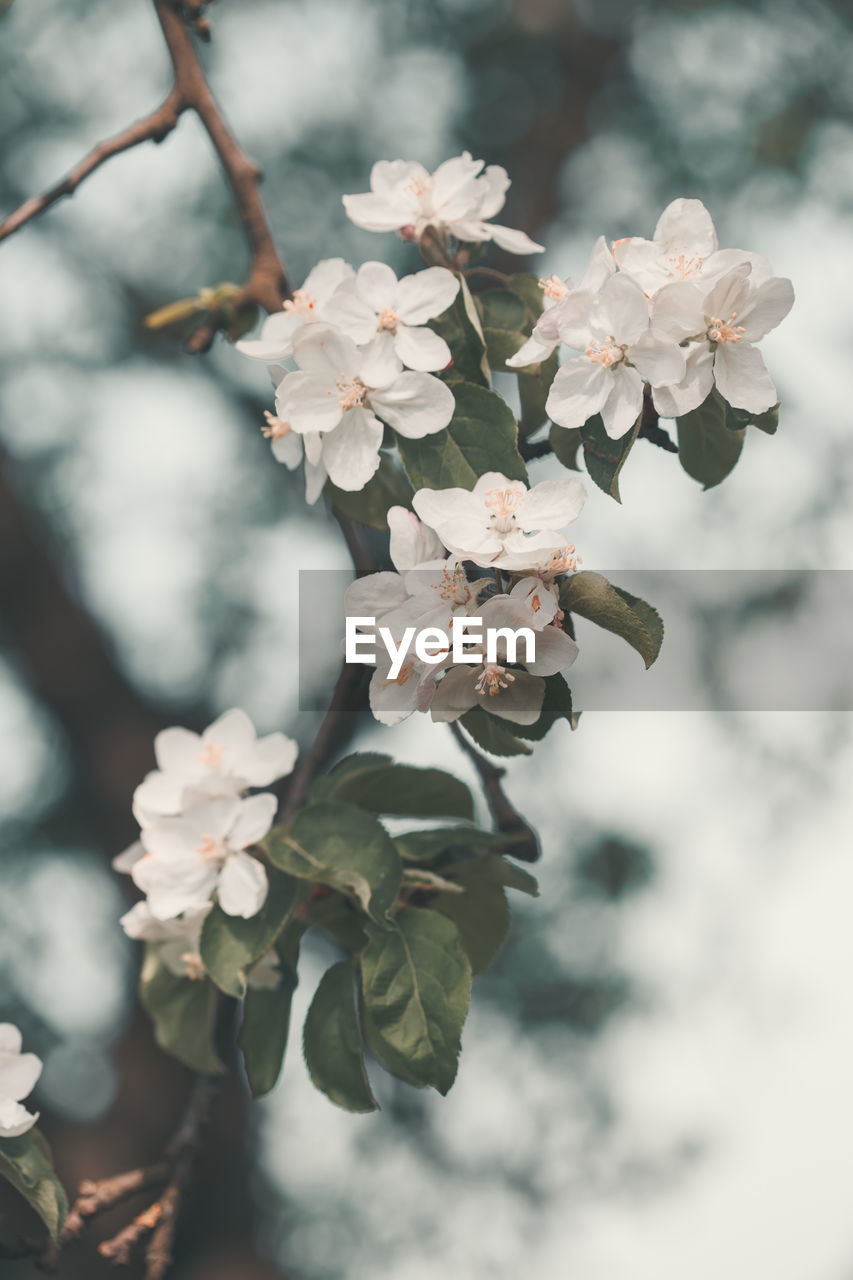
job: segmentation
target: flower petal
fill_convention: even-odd
[[[766,281],[751,292],[750,297],[742,313],[738,318],[744,328],[744,339],[749,342],[756,342],[777,326],[790,311],[794,301],[794,292],[792,283],[789,279],[775,277]]]
[[[687,351],[685,375],[679,383],[665,387],[655,387],[653,391],[653,402],[660,416],[668,418],[676,418],[693,410],[703,403],[712,390],[714,379],[714,355],[709,343],[705,342],[690,345]]]
[[[459,292],[459,281],[450,270],[439,267],[431,267],[402,278],[399,283],[394,309],[402,322],[410,326],[421,326],[428,320],[440,316],[453,302]]]
[[[570,667],[578,657],[578,645],[559,627],[549,625],[537,633],[535,640],[535,659],[525,662],[526,669],[532,674],[544,677],[556,674]]]
[[[31,1113],[17,1102],[10,1099],[5,1099],[0,1102],[0,1138],[14,1138],[22,1135],[30,1130],[36,1123],[39,1117],[39,1113]]]
[[[506,227],[498,224],[488,223],[486,228],[490,234],[490,238],[501,248],[510,253],[521,255],[544,252],[544,246],[534,241],[522,231]]]
[[[246,918],[255,916],[267,900],[268,880],[265,868],[257,859],[244,852],[230,854],[222,869],[217,886],[219,905],[226,914]]]
[[[455,407],[455,401],[451,390],[447,385],[429,373],[404,371],[388,386],[370,394],[371,406],[387,422],[406,438],[417,439],[434,433],[446,427],[452,418]]]
[[[345,603],[346,614],[350,617],[373,617],[378,618],[404,604],[409,597],[403,580],[399,573],[383,571],[364,576],[351,583],[346,592]]]
[[[321,431],[332,431],[340,422],[343,412],[338,395],[334,393],[333,383],[329,376],[297,371],[288,374],[278,388],[276,395],[276,415],[287,423],[293,431],[306,434]]]
[[[476,690],[476,681],[482,669],[471,665],[453,667],[448,671],[438,685],[430,706],[430,714],[433,721],[442,723],[454,721],[477,704],[480,698]]]
[[[628,349],[628,357],[642,377],[648,380],[653,387],[679,382],[684,376],[686,369],[686,353],[676,342],[655,333],[651,330],[646,330],[635,344]]]
[[[382,425],[373,413],[364,408],[354,408],[346,412],[336,430],[323,438],[323,462],[333,483],[343,490],[356,491],[364,487],[380,465],[379,451],[384,435]]]
[[[4,1052],[0,1051],[0,1098],[20,1101],[30,1094],[42,1072],[42,1062],[34,1053]]]
[[[294,341],[294,357],[302,370],[310,373],[324,375],[333,379],[342,376],[353,376],[357,373],[359,360],[356,344],[344,333],[329,323],[307,325]]]
[[[595,337],[606,341],[614,338],[617,343],[630,345],[638,341],[641,335],[649,326],[649,313],[648,302],[641,287],[626,276],[619,274],[608,281],[601,293],[594,301],[590,310],[589,321],[590,328]]]
[[[580,428],[590,418],[600,411],[611,390],[611,371],[582,356],[568,360],[556,373],[546,403],[546,412],[552,421],[567,428]]]
[[[547,343],[539,340],[534,330],[533,335],[523,344],[515,354],[506,360],[506,365],[511,368],[522,368],[539,363],[549,357],[557,345],[556,341]]]
[[[561,529],[576,519],[586,502],[587,494],[582,482],[577,477],[542,482],[534,486],[525,497],[516,514],[516,523],[521,530],[529,531]]]
[[[265,792],[249,797],[241,801],[239,810],[228,834],[228,845],[234,849],[244,849],[260,841],[269,831],[278,807],[278,800],[272,793]]]
[[[22,1047],[22,1034],[19,1028],[15,1025],[11,1023],[0,1023],[0,1054],[19,1054]]]
[[[666,253],[683,251],[690,256],[698,255],[704,259],[716,251],[718,242],[713,222],[709,213],[700,200],[680,198],[671,202],[661,214],[654,232],[654,239]]]
[[[401,573],[408,571],[428,561],[440,558],[443,554],[443,547],[435,532],[423,524],[414,513],[401,506],[394,506],[387,511],[387,520],[390,532],[390,555],[395,568]]]
[[[762,413],[777,403],[777,392],[759,350],[746,341],[736,343],[726,342],[717,345],[714,361],[714,374],[717,387],[724,398],[730,405],[755,413]]]
[[[396,351],[394,335],[386,330],[376,334],[372,339],[359,353],[359,375],[365,385],[371,388],[384,388],[393,382],[402,370],[402,362]]]
[[[375,311],[364,299],[355,280],[346,280],[339,286],[324,307],[323,316],[324,321],[337,326],[358,345],[368,342],[376,332],[377,322]]]
[[[386,308],[397,309],[398,283],[396,274],[390,266],[381,261],[368,261],[360,267],[356,277],[358,294],[375,314]]]
[[[283,733],[276,732],[259,739],[255,745],[251,760],[245,774],[247,782],[253,787],[265,787],[291,773],[298,754],[298,744]]]
[[[445,369],[452,361],[452,353],[446,341],[431,329],[426,327],[411,327],[401,322],[397,327],[394,337],[394,346],[397,356],[404,366],[415,371],[433,372]]]
[[[643,397],[643,383],[638,371],[628,368],[624,363],[615,367],[611,391],[601,410],[602,419],[607,435],[613,439],[618,439],[625,435],[634,425],[642,409]]]

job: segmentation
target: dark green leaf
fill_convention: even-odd
[[[370,942],[361,960],[363,999],[377,1037],[379,1049],[385,1046],[401,1061],[412,1078],[446,1095],[456,1075],[462,1029],[470,1000],[471,967],[460,941],[458,929],[450,920],[434,911],[405,908],[395,918],[395,928],[386,931],[369,926]]]
[[[339,489],[328,479],[323,491],[332,504],[350,518],[374,529],[388,530],[387,513],[392,506],[409,507],[412,494],[412,490],[404,474],[388,455],[383,453],[378,470],[361,490],[353,491]]]
[[[312,796],[316,800],[350,803],[373,813],[401,816],[439,816],[473,818],[473,801],[469,788],[456,777],[440,769],[419,767],[392,763],[389,758],[356,754],[346,759],[316,784]]]
[[[521,298],[516,294],[507,290],[490,290],[479,295],[476,300],[482,318],[483,330],[489,363],[492,369],[501,370],[505,369],[505,361],[516,353],[526,340],[528,325],[527,309]]]
[[[456,275],[460,282],[460,289],[454,302],[442,315],[428,322],[429,326],[448,342],[454,362],[444,376],[446,380],[452,383],[459,380],[477,384],[486,388],[491,387],[491,381],[479,315],[465,280],[461,275]]]
[[[509,727],[508,722],[487,712],[480,706],[476,706],[463,715],[459,722],[479,746],[491,754],[502,757],[531,754],[531,748],[517,737]]]
[[[443,892],[430,899],[428,908],[440,911],[456,924],[465,950],[469,957],[474,975],[483,972],[498,952],[508,932],[511,918],[505,888],[510,887],[536,898],[539,893],[537,882],[533,876],[505,858],[494,853],[486,853],[441,867],[441,873],[444,878],[462,887],[463,893]]]
[[[289,828],[274,827],[262,843],[274,865],[298,878],[327,885],[355,896],[365,911],[375,920],[381,922],[396,899],[402,879],[402,867],[394,845],[384,828],[372,815],[357,807],[339,803],[319,803],[302,810]]]
[[[0,1138],[0,1174],[27,1202],[43,1222],[54,1240],[58,1239],[68,1211],[68,1203],[65,1191],[54,1171],[50,1150],[43,1136],[34,1128],[28,1132],[15,1138]]]
[[[568,429],[556,425],[552,425],[549,436],[550,445],[555,455],[564,467],[576,471],[581,470],[577,454],[583,442],[581,429],[576,428]]]
[[[247,974],[252,965],[270,950],[295,907],[304,895],[305,887],[303,883],[272,868],[268,871],[269,891],[265,904],[257,915],[248,919],[228,915],[216,903],[204,922],[201,933],[200,952],[206,971],[220,989],[229,995],[240,998],[245,992]]]
[[[303,1035],[303,1050],[306,1064],[313,1083],[337,1105],[349,1111],[362,1113],[377,1110],[378,1105],[371,1091],[364,1066],[362,1038],[356,1004],[355,974],[351,962],[341,960],[324,973],[305,1020]]]
[[[581,430],[584,460],[589,476],[598,487],[620,503],[619,476],[625,461],[638,436],[642,418],[641,414],[631,430],[616,441],[607,436],[600,414],[587,421]]]
[[[306,926],[300,921],[291,920],[286,926],[276,945],[279,960],[280,978],[279,985],[273,989],[249,987],[244,1004],[239,1041],[252,1094],[256,1097],[263,1096],[275,1086],[280,1074],[286,1050],[291,1013],[292,998],[298,982],[297,967],[299,943]]]
[[[554,353],[536,366],[530,366],[524,371],[518,371],[517,376],[521,408],[520,430],[525,437],[530,435],[548,420],[546,406],[548,395],[558,367],[558,356]],[[555,429],[569,437],[569,430],[562,428]],[[552,432],[551,440],[552,448],[554,443],[554,433]]]
[[[510,479],[527,480],[527,473],[517,445],[517,422],[511,410],[502,397],[487,389],[467,382],[459,382],[452,385],[457,407],[447,429],[421,439],[411,440],[399,437],[398,445],[403,464],[414,489],[458,487],[472,489],[481,475],[488,471],[499,471]]]
[[[772,435],[776,433],[778,426],[780,404],[778,404],[760,414],[756,415],[742,409],[734,408],[726,402],[725,406],[726,416],[726,424],[731,430],[738,431],[752,425],[766,433]]]
[[[683,469],[707,489],[720,483],[734,468],[742,451],[745,434],[745,429],[726,426],[726,404],[715,388],[701,406],[677,419],[679,458]]]
[[[625,639],[640,654],[648,668],[657,657],[663,638],[663,624],[658,613],[650,605],[629,593],[614,586],[600,574],[584,571],[572,575],[565,580],[560,592],[561,609],[585,618]]]
[[[450,849],[505,849],[512,845],[513,837],[472,827],[457,826],[411,831],[394,837],[394,842],[401,857],[405,862],[421,864],[432,862]]]
[[[217,994],[214,985],[206,980],[195,980],[175,975],[160,959],[157,947],[148,944],[140,981],[140,1001],[153,1019],[156,1041],[164,1050],[201,1074],[221,1074],[224,1069],[215,1049],[215,1033]]]
[[[308,925],[320,928],[344,951],[350,955],[362,951],[367,944],[367,936],[364,930],[364,918],[349,898],[341,894],[333,892],[326,897],[312,900],[305,913],[305,920]]]
[[[528,325],[531,329],[542,313],[544,306],[544,291],[542,286],[539,282],[539,278],[528,273],[516,273],[511,278],[509,288],[524,302],[527,313]]]

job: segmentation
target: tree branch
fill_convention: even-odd
[[[68,175],[42,195],[28,199],[0,224],[0,241],[9,237],[62,199],[72,195],[83,181],[100,168],[106,161],[146,141],[160,142],[174,130],[182,113],[187,109],[188,104],[182,98],[176,86],[173,86],[163,103],[155,110],[112,137],[96,145]]]
[[[489,761],[465,735],[457,722],[451,721],[450,728],[459,745],[472,761],[478,773],[496,828],[514,841],[511,853],[518,859],[529,862],[537,861],[541,853],[538,837],[535,831],[517,811],[504,793],[501,783],[505,770]]]
[[[98,145],[61,181],[41,196],[28,199],[0,225],[0,241],[9,237],[63,198],[72,195],[79,185],[109,159],[148,140],[159,142],[174,130],[182,114],[191,109],[198,116],[218,156],[242,222],[250,254],[250,269],[240,292],[229,300],[229,311],[255,303],[268,312],[278,311],[292,295],[285,268],[276,248],[259,192],[260,171],[242,150],[230,130],[208,84],[189,33],[173,0],[152,0],[164,38],[173,70],[173,87],[159,108],[110,139]],[[206,351],[226,321],[223,313],[215,313],[192,334],[186,346],[192,352]]]

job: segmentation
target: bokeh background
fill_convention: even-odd
[[[853,996],[850,713],[591,713],[510,768],[508,791],[543,832],[542,899],[517,903],[511,943],[476,988],[458,1081],[446,1101],[378,1080],[383,1113],[362,1119],[339,1112],[310,1088],[295,1036],[278,1091],[248,1114],[236,1091],[216,1119],[201,1186],[181,1230],[177,1275],[215,1280],[399,1278],[637,1280],[848,1280],[853,1273]],[[246,250],[215,159],[197,122],[186,117],[172,137],[114,160],[68,201],[0,247],[0,1018],[15,1020],[47,1063],[37,1098],[65,1180],[114,1172],[155,1155],[180,1110],[188,1075],[158,1052],[133,1002],[138,956],[116,924],[127,899],[107,860],[133,836],[129,796],[151,761],[151,736],[163,723],[201,724],[229,705],[244,705],[260,726],[309,737],[318,717],[296,710],[296,570],[345,568],[346,551],[323,505],[306,511],[299,481],[274,462],[258,428],[269,395],[264,373],[222,342],[204,359],[143,328],[144,314],[205,284],[243,277]],[[732,4],[639,0],[223,0],[211,7],[215,41],[203,54],[213,86],[238,136],[266,171],[265,199],[282,252],[297,283],[320,256],[389,257],[398,268],[415,267],[410,246],[354,229],[343,216],[340,193],[364,190],[374,158],[416,158],[431,166],[466,147],[512,174],[506,218],[549,246],[534,269],[577,275],[596,236],[650,235],[661,208],[677,194],[706,200],[724,243],[761,250],[796,285],[796,309],[764,345],[784,406],[776,438],[752,432],[739,467],[722,488],[703,494],[668,455],[640,441],[624,476],[622,508],[593,490],[575,539],[589,569],[852,568],[853,25],[847,5],[795,0]],[[151,108],[168,86],[166,54],[147,0],[18,0],[0,23],[0,210],[51,183],[93,143]],[[441,728],[411,721],[391,733],[366,724],[359,742],[412,762],[468,765]],[[296,1026],[327,957],[316,945],[304,954]],[[62,1274],[91,1280],[107,1271],[86,1246],[67,1255]],[[808,655],[791,648],[790,681]],[[539,480],[554,460],[531,464]]]

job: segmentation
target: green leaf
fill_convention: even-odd
[[[436,768],[424,768],[394,763],[387,757],[356,754],[345,759],[314,786],[311,799],[353,804],[372,813],[400,816],[445,816],[471,819],[475,813],[470,789],[455,776]]]
[[[514,730],[519,736],[529,741],[538,741],[544,738],[557,720],[565,719],[571,724],[573,716],[573,711],[571,691],[562,675],[556,674],[545,678],[545,691],[541,713],[537,721],[530,725],[517,725]]]
[[[490,877],[486,869],[491,859],[473,859],[450,868],[445,873],[449,879],[463,887],[464,893],[440,892],[429,902],[429,908],[438,911],[452,921],[458,929],[462,945],[470,961],[473,974],[477,975],[487,969],[503,944],[510,928],[511,914],[504,887],[500,882]]]
[[[54,1170],[49,1146],[37,1128],[17,1137],[0,1139],[0,1174],[28,1203],[45,1225],[54,1241],[58,1240],[68,1212],[68,1203],[65,1191]]]
[[[340,803],[319,803],[302,810],[288,829],[274,827],[262,843],[274,865],[291,875],[316,883],[324,884],[355,896],[366,913],[375,921],[383,922],[398,893],[402,878],[402,867],[393,842],[379,822],[363,809]]]
[[[161,960],[156,947],[148,944],[140,980],[140,1001],[153,1019],[156,1041],[164,1050],[191,1068],[203,1074],[221,1074],[224,1070],[215,1048],[215,1034],[217,995],[215,987],[208,980],[195,980],[175,975]]]
[[[461,718],[459,722],[479,746],[490,753],[500,757],[531,754],[531,748],[518,738],[508,726],[508,722],[487,712],[479,705],[467,711]]]
[[[625,639],[640,654],[648,668],[657,657],[663,638],[663,624],[657,611],[645,602],[608,582],[602,575],[583,570],[567,578],[560,591],[560,604],[562,609],[585,618]]]
[[[524,302],[527,313],[529,327],[532,328],[544,310],[544,291],[538,277],[528,273],[515,273],[510,280],[510,288]]]
[[[472,489],[481,475],[488,471],[499,471],[510,479],[527,480],[527,473],[517,445],[518,430],[515,416],[502,397],[491,391],[468,382],[456,382],[451,386],[456,402],[456,408],[449,426],[444,430],[420,439],[410,440],[398,436],[398,446],[403,464],[414,489],[458,487]]]
[[[616,441],[607,436],[601,416],[596,415],[587,421],[581,430],[584,460],[589,476],[597,486],[620,503],[619,477],[626,459],[638,436],[642,419],[640,414],[632,429]]]
[[[388,530],[387,513],[392,506],[410,507],[412,490],[404,474],[388,455],[383,452],[378,470],[360,491],[341,490],[327,479],[323,492],[331,503],[346,515],[364,525],[380,530]]]
[[[456,1076],[462,1028],[467,1014],[471,984],[471,968],[455,924],[437,912],[404,907],[395,918],[395,928],[383,931],[369,926],[370,942],[361,960],[363,1001],[375,1031],[380,1060],[385,1045],[394,1059],[400,1060],[413,1079],[446,1095]]]
[[[206,918],[201,931],[200,952],[205,969],[216,985],[228,995],[241,998],[245,992],[247,975],[252,965],[270,950],[294,909],[305,894],[305,886],[301,882],[272,868],[268,873],[269,889],[266,901],[258,914],[248,919],[227,915],[217,902]]]
[[[481,315],[488,359],[491,369],[505,370],[505,361],[516,353],[526,340],[529,326],[526,306],[518,295],[508,290],[490,290],[479,295],[476,300]]]
[[[276,945],[281,976],[278,987],[271,989],[249,987],[244,1004],[239,1041],[251,1090],[255,1098],[270,1092],[277,1082],[282,1068],[288,1038],[293,994],[298,983],[297,968],[299,944],[306,927],[301,921],[292,920],[286,926]]]
[[[756,415],[742,409],[734,408],[725,401],[726,425],[730,430],[738,431],[753,425],[767,434],[773,435],[777,432],[780,406],[778,403],[761,414]]]
[[[695,410],[678,418],[677,423],[679,459],[684,470],[707,489],[720,483],[734,469],[742,450],[746,429],[727,426],[727,405],[715,388],[708,398]]]
[[[350,899],[342,894],[331,892],[327,897],[312,899],[305,912],[304,918],[307,925],[322,929],[340,949],[349,954],[354,954],[363,950],[368,940],[363,926],[364,918]]]
[[[405,862],[421,864],[433,862],[450,849],[506,849],[514,843],[510,836],[473,827],[460,827],[437,828],[407,832],[394,837],[394,842],[400,856]]]
[[[537,365],[517,372],[517,377],[521,407],[520,429],[525,437],[530,435],[548,420],[546,404],[553,380],[558,368],[558,360],[555,352]],[[563,428],[556,428],[568,436],[569,432]],[[553,437],[551,441],[553,448]]]
[[[577,471],[581,469],[577,455],[583,443],[582,433],[579,428],[566,429],[557,425],[552,425],[549,436],[549,442],[556,457],[565,468]]]
[[[487,388],[491,388],[491,380],[486,353],[485,342],[477,309],[463,276],[456,274],[461,286],[454,303],[440,316],[426,323],[447,342],[451,350],[453,361],[451,368],[444,375],[447,382],[466,381]]]
[[[306,1017],[303,1033],[303,1052],[312,1083],[337,1105],[348,1111],[362,1113],[377,1110],[378,1105],[371,1091],[364,1066],[362,1038],[356,1003],[355,973],[351,961],[340,961],[327,970],[320,982]]]

